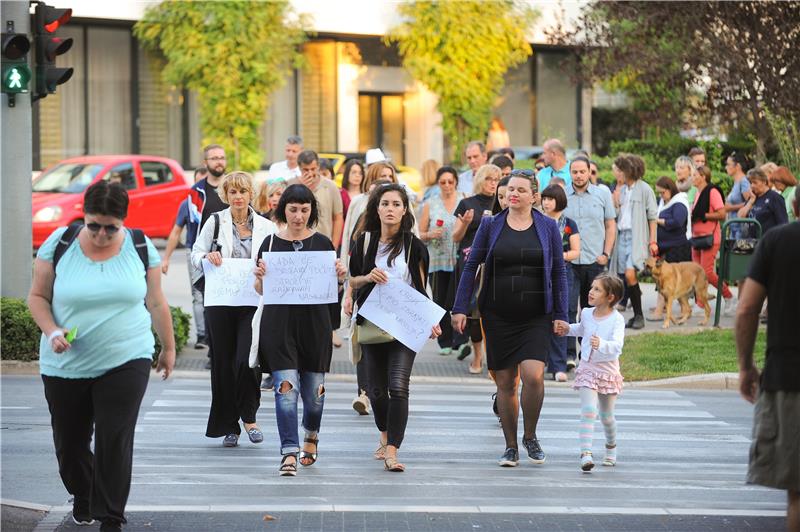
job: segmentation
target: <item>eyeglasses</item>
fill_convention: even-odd
[[[510,176],[523,176],[528,178],[532,178],[535,174],[533,170],[527,169],[516,169],[511,172]]]
[[[226,159],[225,155],[220,157],[216,157],[206,158],[205,160],[214,162],[225,161]]]
[[[298,252],[303,249],[303,242],[299,240],[293,240],[292,242],[292,246],[294,250],[294,251]]]
[[[109,224],[105,225],[93,222],[85,224],[88,230],[94,233],[98,233],[101,229],[105,230],[106,235],[111,236],[115,234],[120,230],[119,226],[113,224]]]

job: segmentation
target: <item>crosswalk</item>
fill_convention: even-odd
[[[278,477],[279,449],[272,393],[264,393],[258,421],[265,435],[265,443],[253,446],[244,436],[236,449],[222,448],[221,441],[204,438],[211,393],[207,379],[177,378],[150,388],[137,427],[132,488],[127,511],[307,511],[557,513],[603,513],[783,516],[785,502],[782,493],[744,484],[750,419],[743,415],[715,415],[714,410],[679,392],[627,389],[617,403],[619,464],[614,468],[597,467],[591,475],[579,472],[577,437],[579,405],[577,393],[566,387],[548,387],[537,434],[547,455],[547,463],[538,466],[523,460],[518,468],[500,468],[495,464],[505,447],[498,421],[491,411],[492,384],[412,382],[409,425],[399,457],[408,467],[406,474],[388,474],[372,456],[379,438],[371,416],[359,416],[351,409],[355,383],[329,380],[320,435],[319,461],[293,478]],[[594,443],[599,452],[603,445],[602,428],[597,425]]]

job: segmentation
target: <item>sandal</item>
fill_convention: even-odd
[[[310,452],[303,450],[299,454],[299,459],[301,464],[305,467],[313,465],[317,461],[318,453],[316,452]],[[304,438],[304,442],[307,443],[314,444],[318,449],[318,438]],[[303,460],[307,460],[307,463],[303,462]]]
[[[398,462],[396,458],[392,457],[386,457],[384,460],[384,465],[386,470],[392,472],[405,472],[405,466],[401,463]]]
[[[374,458],[377,460],[384,460],[387,446],[387,444],[380,443],[379,446],[374,453]]]
[[[297,453],[290,453],[283,456],[280,466],[279,471],[280,476],[297,476]],[[287,461],[290,457],[296,460],[292,463],[287,463]]]

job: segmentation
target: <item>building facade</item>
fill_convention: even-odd
[[[396,163],[419,167],[425,159],[443,160],[446,149],[435,96],[403,69],[396,49],[383,43],[382,35],[398,22],[394,2],[344,1],[357,11],[342,8],[342,2],[293,1],[296,12],[313,14],[315,35],[302,46],[308,67],[297,70],[273,96],[261,131],[266,164],[283,158],[283,145],[287,135],[301,134],[307,147],[323,152],[361,152],[380,146]],[[72,79],[46,98],[34,104],[34,169],[41,169],[63,158],[86,154],[142,153],[172,157],[189,169],[201,161],[201,136],[195,94],[163,83],[156,62],[132,35],[132,26],[141,17],[148,2],[125,3],[125,9],[109,10],[105,3],[73,2],[73,20],[58,33],[73,40],[73,48],[58,61],[75,69]],[[508,129],[512,146],[538,145],[551,135],[562,139],[570,147],[588,147],[591,136],[591,92],[575,84],[564,72],[571,52],[532,41],[534,53],[526,63],[508,73],[495,112]],[[358,22],[342,16],[342,12],[360,13]]]

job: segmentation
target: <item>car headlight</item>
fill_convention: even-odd
[[[33,217],[33,222],[52,222],[56,221],[60,219],[62,215],[62,211],[61,207],[55,206],[51,206],[40,209]]]

